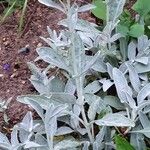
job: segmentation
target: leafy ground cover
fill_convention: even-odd
[[[33,120],[31,111],[27,113],[21,123],[14,126],[11,136],[11,144],[5,135],[1,134],[2,141],[0,146],[7,149],[50,149],[98,149],[136,149],[149,149],[149,104],[150,106],[149,97],[150,90],[149,77],[149,58],[150,44],[148,31],[150,26],[147,22],[150,9],[146,1],[138,0],[132,7],[136,14],[132,16],[129,12],[123,10],[126,1],[117,0],[113,1],[109,0],[104,3],[101,1],[106,13],[102,16],[97,12],[92,12],[104,22],[100,27],[93,23],[77,18],[79,13],[92,9],[96,9],[94,5],[89,4],[79,7],[75,4],[71,5],[68,0],[65,5],[61,0],[59,4],[52,1],[38,0],[43,4],[49,7],[56,8],[67,16],[64,20],[59,21],[59,25],[63,26],[58,33],[54,30],[47,28],[49,38],[40,37],[48,44],[44,46],[38,45],[36,51],[38,55],[34,62],[27,62],[28,66],[32,74],[29,80],[39,94],[33,92],[29,95],[20,96],[16,99],[22,103],[27,104],[36,110],[42,120]],[[29,46],[27,45],[18,51],[19,54],[25,54],[29,53]],[[10,70],[10,64],[7,63],[2,66],[6,72]]]

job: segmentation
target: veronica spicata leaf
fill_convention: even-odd
[[[22,103],[30,105],[30,101],[33,101],[39,104],[41,108],[45,109],[49,109],[48,108],[50,104],[50,103],[54,102],[52,101],[48,98],[44,96],[36,95],[27,95],[25,96],[20,96],[17,98],[17,102],[18,101]]]
[[[95,28],[97,25],[89,22],[85,20],[81,19],[78,19],[77,22],[75,29],[79,31],[86,32],[84,33],[89,33],[94,36],[96,36],[101,32],[99,30]],[[61,20],[58,24],[58,25],[62,25],[66,27],[68,27],[67,23],[67,19],[63,19],[65,20]]]
[[[118,110],[123,110],[124,109],[124,105],[120,102],[119,98],[118,98],[114,96],[108,96],[110,95],[106,96],[103,98],[103,99],[106,104],[109,105],[114,108]]]
[[[95,8],[95,6],[91,4],[86,4],[86,5],[79,7],[78,12],[83,12],[88,11]]]
[[[93,82],[88,84],[84,89],[84,93],[93,93],[93,94],[97,92],[101,89],[101,85],[100,85],[99,81],[95,80],[97,81],[93,81]]]
[[[42,145],[44,146],[36,149],[38,150],[49,150],[48,145],[46,138],[42,135],[38,133],[35,135],[35,142],[41,145]]]
[[[98,59],[100,55],[100,51],[98,51],[89,62],[86,63],[84,67],[83,65],[82,71],[83,69],[82,74],[89,70],[91,67],[92,69],[92,67],[96,62]]]
[[[57,129],[57,119],[59,116],[63,116],[65,111],[66,111],[67,105],[64,105],[54,106],[52,103],[46,111],[45,117],[45,121],[44,121],[46,133],[50,139],[51,147],[53,143],[53,137],[56,133]],[[47,140],[49,140],[48,138]]]
[[[144,65],[148,65],[149,62],[149,58],[147,57],[139,57],[141,58],[136,58],[135,61],[140,63]]]
[[[65,87],[65,91],[64,92],[69,94],[74,95],[74,94],[76,90],[76,86],[73,80],[72,79],[68,79],[68,80]]]
[[[135,149],[136,150],[146,150],[146,145],[144,140],[144,136],[142,134],[138,133],[131,133],[130,142],[133,146]]]
[[[107,67],[107,71],[111,79],[113,79],[113,72],[112,74],[113,69],[112,65],[110,63],[106,63]]]
[[[145,35],[143,35],[139,37],[138,40],[138,50],[140,54],[144,52],[146,52],[147,48],[148,49],[150,45],[150,40],[147,39],[149,38]]]
[[[81,144],[82,143],[78,141],[72,138],[73,139],[66,139],[62,141],[57,143],[54,148],[54,150],[58,150],[65,149],[69,150],[70,148],[70,150],[80,146]]]
[[[58,67],[68,71],[70,71],[70,70],[65,63],[62,57],[56,53],[56,51],[48,47],[39,47],[41,48],[37,48],[36,50],[40,58],[44,60],[46,62]]]
[[[78,75],[81,74],[82,70],[82,65],[83,67],[85,60],[84,62],[85,56],[85,51],[83,43],[79,35],[76,33],[77,34],[73,34],[72,44],[73,44],[72,48],[75,54],[74,53],[75,57],[75,60],[72,61],[75,63],[77,72],[75,73],[78,73],[74,75]]]
[[[94,100],[93,101],[90,105],[88,111],[88,117],[91,121],[95,119],[96,115],[97,112],[100,104],[100,100],[98,99]]]
[[[133,87],[136,92],[139,92],[141,84],[140,81],[138,74],[134,67],[128,63],[125,65],[127,65],[129,72],[129,78],[131,83]]]
[[[128,46],[128,56],[129,60],[135,60],[136,54],[136,44],[134,42],[130,42]]]
[[[26,145],[23,147],[26,149],[34,148],[43,147],[43,145],[40,145],[34,142],[30,141],[26,142]]]
[[[96,136],[94,144],[95,142],[98,146],[100,149],[102,146],[102,142],[104,139],[104,137],[106,133],[107,127],[105,126],[103,126],[100,130],[98,134]]]
[[[103,91],[105,92],[114,84],[111,80],[103,78],[103,79],[99,80],[99,82],[103,84],[102,88],[103,86]]]
[[[115,23],[116,22],[118,18],[121,14],[123,10],[123,8],[125,4],[125,0],[108,0],[106,1],[107,7],[107,13],[108,11],[107,15],[108,14],[107,18],[109,18],[106,20],[110,21],[113,21]]]
[[[32,132],[34,125],[33,127],[33,122],[32,113],[31,112],[27,112],[27,113],[24,117],[22,121],[19,125],[19,127],[24,129],[25,130],[29,132]]]
[[[143,87],[139,92],[137,98],[137,100],[138,104],[144,103],[142,102],[144,101],[146,97],[150,95],[150,83],[149,83]]]
[[[135,125],[135,123],[130,119],[120,114],[116,113],[117,114],[113,113],[115,114],[109,114],[105,115],[102,119],[96,120],[95,123],[100,126],[113,126],[120,127],[118,126],[125,127],[129,126],[134,127]]]
[[[51,0],[38,0],[39,2],[49,7],[55,8],[63,12],[64,13],[65,13],[64,8],[60,6],[62,5],[58,4],[55,2]]]
[[[138,131],[140,132],[136,131],[138,133],[143,133],[146,137],[150,138],[150,128],[149,124],[150,126],[150,121],[146,115],[144,113],[140,112],[139,114],[139,118],[142,125],[144,129],[140,130]]]
[[[4,144],[8,149],[11,145],[8,139],[5,135],[0,132],[0,148],[2,144],[3,145]]]
[[[140,73],[145,73],[150,71],[150,63],[149,61],[147,65],[143,65],[142,63],[137,63],[134,65],[137,72]]]
[[[73,132],[75,131],[73,130],[69,127],[65,126],[61,126],[63,127],[58,128],[56,133],[55,136],[58,136],[72,133]]]
[[[65,103],[69,103],[67,104],[71,103],[69,104],[75,104],[76,100],[76,97],[73,95],[66,93],[57,92],[53,92],[52,94],[51,92],[50,99],[51,100],[62,103],[64,104]]]
[[[96,71],[104,73],[106,72],[107,68],[106,64],[103,62],[103,59],[102,61],[100,57],[99,60],[98,58],[94,64],[93,64],[91,68]]]
[[[132,91],[130,87],[129,87],[126,79],[122,72],[118,69],[116,68],[114,68],[113,71],[113,75],[114,83],[116,87],[118,96],[120,99],[122,103],[126,101],[123,101],[127,98],[124,97],[124,94],[122,94],[123,91],[129,93],[127,94],[132,95]]]

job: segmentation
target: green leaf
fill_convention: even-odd
[[[145,16],[149,11],[150,13],[150,9],[149,0],[137,0],[137,2],[133,5],[132,9],[139,13],[141,16]]]
[[[92,13],[98,18],[103,19],[101,20],[106,20],[106,5],[103,0],[94,0],[93,4],[97,7],[96,8],[92,10]]]
[[[127,36],[129,31],[129,28],[127,26],[119,24],[117,27],[117,32],[121,33],[122,35]]]
[[[124,138],[118,135],[116,136],[115,136],[116,150],[135,150],[131,144],[130,146],[130,143]]]
[[[131,26],[130,29],[129,35],[136,38],[137,37],[144,35],[144,26],[145,25],[135,24]]]

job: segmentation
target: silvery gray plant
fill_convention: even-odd
[[[119,131],[120,127],[126,129],[123,134],[130,134],[130,142],[136,150],[145,150],[146,146],[144,138],[150,138],[150,122],[149,118],[150,106],[150,85],[149,81],[150,61],[150,40],[144,35],[135,40],[131,41],[127,47],[123,42],[119,45],[115,42],[123,37],[123,36],[115,30],[119,21],[119,17],[123,10],[125,0],[106,0],[107,8],[107,18],[106,25],[102,31],[98,30],[98,26],[85,20],[78,18],[78,13],[90,10],[95,7],[89,4],[79,7],[76,3],[71,4],[69,0],[65,3],[59,0],[60,4],[50,0],[39,0],[39,2],[53,8],[57,9],[66,15],[66,19],[61,20],[58,24],[66,27],[59,34],[54,30],[53,32],[48,26],[47,29],[49,34],[48,38],[40,37],[50,46],[37,48],[38,58],[34,61],[42,60],[49,64],[44,70],[39,68],[33,63],[29,61],[28,66],[32,73],[30,80],[40,95],[31,95],[19,96],[17,100],[34,108],[42,120],[33,120],[31,112],[27,113],[22,122],[14,126],[11,136],[11,142],[2,132],[0,135],[0,148],[6,150],[20,150],[24,149],[35,150],[79,150],[81,149],[86,150],[90,149],[97,150],[103,149],[108,150],[115,149],[116,146],[113,140],[114,135]],[[53,76],[49,76],[49,72],[53,67],[56,70]],[[59,72],[64,76],[64,80],[60,79],[57,75]],[[87,53],[92,51],[92,56]],[[112,91],[115,87],[116,91]],[[88,78],[91,78],[90,82]]]

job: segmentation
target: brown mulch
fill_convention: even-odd
[[[17,10],[9,17],[7,19],[0,27],[0,97],[7,100],[8,98],[12,97],[13,99],[7,111],[7,115],[8,115],[10,119],[9,123],[12,125],[20,121],[25,114],[29,109],[28,107],[16,101],[16,97],[19,95],[29,94],[33,94],[35,91],[33,87],[29,81],[30,76],[30,72],[27,66],[27,62],[32,61],[37,57],[36,51],[36,47],[43,45],[44,42],[38,37],[40,36],[47,37],[48,35],[46,30],[46,26],[49,26],[51,29],[59,31],[60,27],[56,23],[63,18],[63,14],[59,11],[46,7],[38,2],[37,0],[29,0],[28,7],[26,15],[25,20],[24,28],[22,34],[18,33],[18,22],[20,14],[20,10]],[[29,45],[29,53],[17,53],[21,49],[27,45]],[[90,21],[94,20],[89,13],[84,13],[86,14],[81,14],[82,17],[87,19]],[[3,120],[3,116],[0,114],[0,126],[6,126]],[[79,0],[80,4],[87,2],[86,0]],[[0,130],[1,132],[1,127]]]

